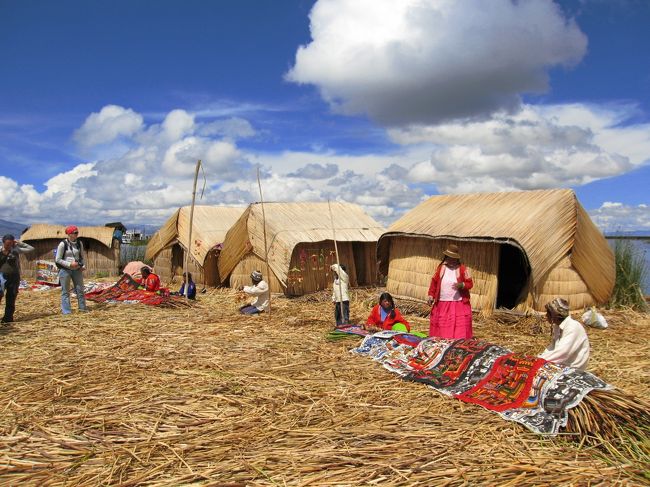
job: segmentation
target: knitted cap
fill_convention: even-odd
[[[546,304],[546,309],[551,311],[559,317],[564,318],[568,317],[570,313],[569,307],[569,303],[565,299],[561,298],[555,298],[554,300]]]

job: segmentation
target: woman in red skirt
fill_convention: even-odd
[[[473,287],[473,282],[468,269],[460,261],[460,254],[456,245],[450,244],[443,253],[444,257],[432,278],[428,293],[428,302],[432,307],[430,317],[430,326],[429,335],[437,337],[452,339],[469,338],[473,337],[472,326],[472,315],[469,290]]]

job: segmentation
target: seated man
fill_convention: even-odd
[[[583,327],[578,321],[574,320],[570,317],[569,304],[565,299],[557,298],[545,305],[547,321],[552,324],[552,341],[545,351],[538,356],[548,361],[582,370],[586,368],[590,353],[590,344],[586,333]]]
[[[140,271],[141,271],[142,278],[140,281],[141,286],[146,290],[152,292],[156,292],[160,290],[160,281],[159,277],[155,274],[147,267],[142,267]]]
[[[255,314],[268,311],[270,299],[270,292],[268,284],[263,279],[262,273],[259,271],[253,271],[251,274],[252,286],[240,286],[239,290],[244,292],[256,298],[248,305],[242,306],[239,311],[243,314]]]

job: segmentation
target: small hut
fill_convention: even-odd
[[[188,269],[196,283],[206,286],[217,286],[221,284],[217,264],[221,244],[224,240],[226,233],[242,214],[245,208],[222,207],[218,206],[195,206],[193,216],[191,253],[188,262]],[[189,228],[191,207],[187,206],[178,209],[149,240],[146,251],[145,260],[153,262],[154,269],[164,283],[171,283],[177,275],[182,277],[185,253],[189,247]]]
[[[86,276],[91,277],[111,277],[119,275],[120,257],[120,242],[113,238],[114,228],[103,226],[81,226],[79,230],[79,240],[83,242],[85,254]],[[56,249],[60,242],[66,238],[65,226],[45,224],[33,224],[19,239],[33,246],[36,251],[21,255],[21,272],[23,276],[32,279],[36,278],[38,261],[54,261]]]
[[[611,294],[615,277],[614,255],[604,237],[580,204],[572,190],[540,190],[535,191],[467,194],[435,196],[422,203],[391,225],[378,241],[378,255],[381,271],[388,275],[387,290],[397,296],[425,300],[432,275],[441,258],[443,249],[452,242],[459,246],[462,259],[473,275],[472,306],[488,314],[498,308],[525,311],[531,309],[543,311],[545,303],[556,297],[565,297],[573,310],[607,302]]]
[[[333,278],[330,268],[336,261],[333,231],[336,237],[340,263],[346,266],[351,286],[373,285],[377,283],[376,241],[385,229],[356,205],[342,202],[297,202],[293,203],[275,203],[252,203],[227,233],[219,261],[220,276],[229,277],[230,286],[250,285],[250,275],[253,270],[261,270],[269,284],[272,292],[282,292],[289,296],[296,296],[306,294],[331,287]],[[271,276],[267,276],[266,257],[264,238],[265,230]]]

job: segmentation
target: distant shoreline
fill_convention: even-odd
[[[617,240],[621,239],[632,240],[650,240],[650,236],[631,236],[627,235],[619,236],[609,235],[605,235],[605,238],[609,240]]]

